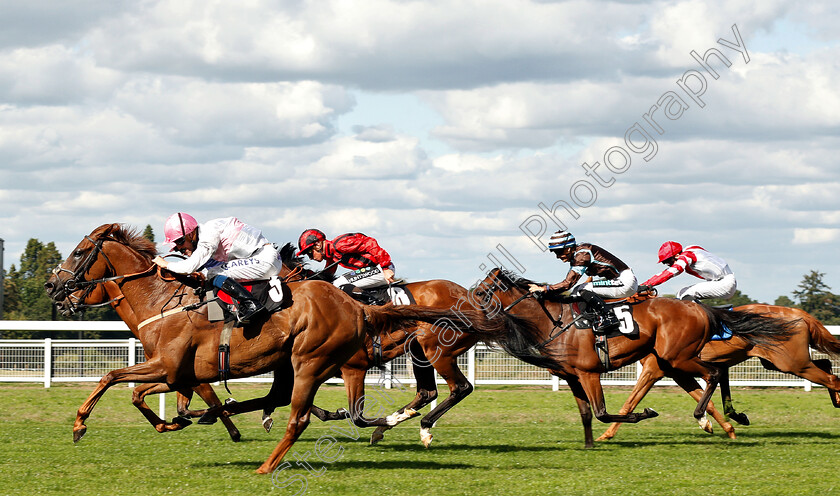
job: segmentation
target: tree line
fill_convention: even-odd
[[[84,320],[88,321],[121,320],[110,307],[91,309],[70,317],[65,317],[57,313],[44,289],[44,284],[53,271],[64,259],[53,242],[44,243],[34,238],[29,240],[18,265],[11,265],[4,279],[4,297],[3,319],[8,320]],[[830,287],[824,282],[825,274],[816,270],[811,270],[791,293],[792,297],[781,295],[775,300],[774,305],[802,308],[826,325],[840,325],[840,296],[833,294]],[[101,336],[94,332],[66,332],[0,331],[0,338],[28,338],[37,339],[45,337],[64,338],[96,338]],[[730,300],[711,299],[705,301],[712,305],[731,304],[735,306],[759,302],[738,290]],[[148,224],[142,234],[154,243],[154,231]],[[116,338],[123,337],[110,333],[108,337]],[[125,337],[131,337],[127,331]]]

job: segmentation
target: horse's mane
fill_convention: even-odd
[[[502,268],[497,268],[493,271],[496,271],[499,277],[503,282],[521,289],[527,290],[531,284],[541,284],[526,278],[512,271]]]
[[[303,257],[297,257],[294,255],[296,250],[294,244],[288,242],[280,248],[280,257],[283,264],[290,268],[305,268],[305,262]]]
[[[103,226],[93,233],[94,239],[98,238],[97,234],[106,234],[117,241],[130,247],[149,260],[152,260],[157,254],[157,249],[155,243],[146,238],[136,229],[132,227],[120,224],[108,225],[109,230],[103,229],[107,226]]]

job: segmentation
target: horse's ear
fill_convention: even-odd
[[[121,227],[119,223],[114,223],[110,224],[104,224],[95,229],[91,234],[92,239],[98,239],[101,237],[108,236],[110,235]]]

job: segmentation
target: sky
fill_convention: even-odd
[[[63,256],[100,224],[119,222],[141,229],[150,224],[160,242],[165,218],[179,210],[200,220],[232,216],[260,228],[273,243],[295,242],[302,230],[315,226],[332,238],[348,231],[370,234],[392,255],[398,275],[412,281],[442,278],[470,287],[498,262],[537,281],[558,282],[569,269],[544,250],[550,233],[564,226],[580,240],[604,247],[631,266],[641,282],[657,272],[656,251],[667,240],[700,245],[728,261],[743,293],[765,303],[789,295],[812,269],[820,271],[833,291],[840,292],[840,261],[834,256],[840,236],[840,13],[830,1],[573,1],[267,1],[7,0],[0,18],[0,236],[5,242],[4,267],[17,264],[29,238],[54,242]],[[660,286],[665,294],[698,281],[685,273]]]

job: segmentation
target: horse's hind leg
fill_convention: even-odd
[[[416,381],[416,395],[410,402],[390,415],[386,417],[387,425],[377,427],[370,437],[370,444],[376,444],[384,438],[384,432],[405,421],[419,415],[419,410],[434,401],[438,395],[434,374],[434,369],[430,366],[424,366],[409,358],[412,364],[414,376]],[[410,345],[410,357],[425,358],[421,348],[414,339]],[[425,443],[422,428],[421,429],[421,441]],[[431,443],[431,434],[428,434],[428,442]]]
[[[703,394],[703,390],[693,377],[679,374],[675,374],[674,377],[675,382],[699,403],[702,399]],[[714,407],[713,402],[709,400],[706,411],[714,418],[723,429],[731,440],[736,438],[734,427],[728,422],[721,412]],[[712,425],[705,417],[701,417],[698,421],[700,428],[709,433],[713,433]]]
[[[739,424],[746,426],[750,425],[750,421],[746,413],[736,411],[731,396],[729,377],[729,367],[721,367],[720,384],[720,392],[724,410],[724,414]],[[733,434],[729,436],[734,439],[734,429]]]
[[[835,378],[835,382],[840,383],[832,373],[832,362],[828,359],[819,359],[813,361],[814,365],[824,372],[825,372],[828,378]],[[827,386],[828,392],[831,400],[835,408],[840,408],[840,390]]]
[[[439,404],[421,420],[421,432],[420,430],[421,441],[427,449],[429,447],[433,438],[431,430],[437,420],[472,392],[474,388],[466,377],[457,366],[457,356],[450,356],[438,359],[434,364],[436,369],[449,386],[450,394],[444,401]]]
[[[337,371],[337,366],[327,366],[322,360],[308,362],[306,367],[296,371],[294,378],[294,388],[292,392],[290,413],[285,434],[266,461],[256,470],[257,473],[266,474],[273,472],[278,466],[283,458],[306,428],[310,422],[310,410],[319,386]]]

